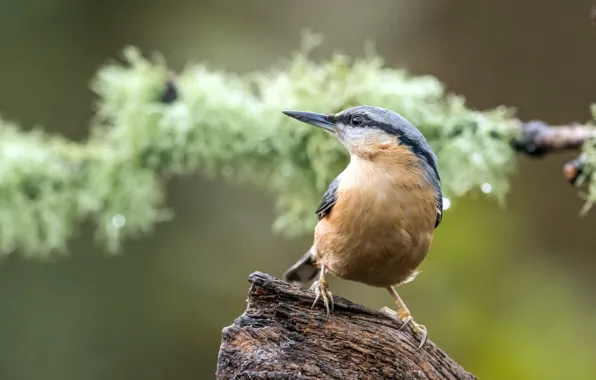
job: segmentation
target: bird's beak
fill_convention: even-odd
[[[323,129],[331,132],[335,131],[335,124],[332,119],[331,115],[320,114],[311,112],[297,111],[281,111],[286,115],[296,119],[300,121]]]

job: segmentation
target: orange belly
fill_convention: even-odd
[[[390,171],[391,175],[379,175],[379,173],[366,173],[367,166],[359,165],[350,167],[342,174],[342,178],[337,194],[337,201],[328,215],[319,222],[315,230],[314,242],[316,262],[325,264],[330,272],[342,278],[359,282],[372,286],[385,287],[399,284],[405,282],[416,274],[416,269],[426,256],[431,246],[437,212],[434,193],[431,187],[417,183],[411,186],[404,186],[400,176],[408,175],[402,171]],[[372,180],[362,181],[368,174]]]
[[[427,229],[423,230],[401,226],[398,221],[388,222],[383,227],[376,223],[368,223],[365,219],[350,225],[335,225],[328,220],[322,220],[318,225],[315,231],[315,255],[317,262],[324,263],[332,273],[344,279],[356,281],[372,286],[385,287],[399,284],[407,281],[416,273],[416,269],[425,258],[432,243],[432,230]]]

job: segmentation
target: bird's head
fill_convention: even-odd
[[[283,111],[284,114],[303,122],[321,128],[336,137],[347,149],[353,158],[375,161],[382,165],[389,162],[389,166],[381,166],[392,170],[396,167],[390,165],[397,163],[411,173],[415,173],[425,179],[426,183],[430,184],[435,192],[438,214],[435,227],[440,223],[442,216],[442,198],[441,181],[437,166],[437,158],[423,134],[412,124],[398,113],[379,107],[362,105],[346,109],[336,114],[323,114],[301,111]],[[412,176],[415,182],[419,184],[418,178]],[[402,176],[403,181],[409,176]]]
[[[283,111],[283,113],[302,122],[321,128],[336,137],[352,155],[358,155],[362,152],[374,153],[375,151],[403,145],[407,146],[413,153],[417,153],[421,150],[429,150],[426,139],[418,129],[402,116],[390,110],[378,107],[365,105],[345,109],[336,114],[323,114],[301,111]]]

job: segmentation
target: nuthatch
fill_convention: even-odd
[[[442,221],[442,191],[436,156],[420,131],[407,120],[393,111],[373,106],[358,106],[330,115],[299,111],[282,111],[287,115],[300,121],[321,128],[337,138],[350,153],[350,162],[330,185],[316,211],[318,222],[315,228],[313,245],[283,276],[283,280],[296,284],[303,284],[319,276],[311,287],[316,296],[313,306],[321,299],[329,316],[329,304],[333,307],[333,299],[325,277],[328,272],[341,278],[387,289],[397,305],[397,312],[385,307],[381,310],[403,321],[400,329],[409,324],[415,334],[422,334],[419,349],[428,340],[425,326],[416,323],[394,287],[412,281],[418,272],[417,268],[426,256],[431,246],[434,231]]]

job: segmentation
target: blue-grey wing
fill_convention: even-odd
[[[339,186],[340,180],[338,175],[330,185],[324,195],[315,213],[317,214],[319,220],[326,216],[331,210],[337,200],[337,190]]]

